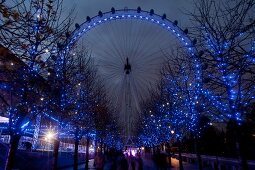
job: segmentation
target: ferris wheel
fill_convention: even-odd
[[[66,48],[69,52],[73,45],[79,40],[89,50],[97,68],[98,73],[103,81],[107,91],[107,94],[112,103],[110,107],[114,107],[119,120],[119,124],[123,127],[123,135],[128,139],[135,134],[137,125],[140,120],[140,103],[150,97],[151,90],[155,89],[160,79],[160,72],[166,60],[165,54],[171,54],[173,50],[180,46],[185,47],[185,49],[191,56],[195,56],[195,49],[192,42],[183,30],[177,26],[177,21],[172,22],[166,18],[166,14],[161,15],[154,14],[154,10],[144,11],[139,7],[136,9],[131,9],[115,10],[113,7],[110,12],[103,13],[99,11],[97,16],[91,18],[87,17],[87,21],[80,25],[76,25],[76,29],[72,35]]]

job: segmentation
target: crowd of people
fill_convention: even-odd
[[[138,152],[136,155],[128,154],[129,153],[124,154],[121,152],[113,151],[111,151],[104,154],[104,155],[101,153],[97,153],[94,160],[95,167],[97,170],[101,170],[105,169],[110,170],[142,170],[143,168],[143,161],[140,154]]]

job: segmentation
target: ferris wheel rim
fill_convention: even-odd
[[[103,12],[99,11],[98,14],[91,18],[87,16],[87,20],[80,25],[71,33],[64,46],[63,51],[64,55],[68,54],[77,41],[84,36],[88,34],[92,30],[96,28],[101,25],[103,25],[112,21],[125,20],[137,20],[143,23],[145,22],[153,24],[157,26],[161,29],[169,33],[169,39],[171,35],[175,38],[191,57],[194,63],[195,78],[197,83],[198,90],[202,81],[201,77],[201,73],[202,73],[200,64],[199,60],[199,56],[195,45],[188,34],[181,29],[175,21],[175,23],[168,19],[165,14],[161,15],[154,13],[154,10],[148,11],[142,10],[138,7],[137,9],[122,9],[116,10],[112,8],[112,10],[107,12]]]
[[[65,45],[63,51],[66,55],[70,51],[77,41],[84,36],[89,34],[90,30],[97,28],[98,26],[103,25],[112,21],[129,20],[137,20],[142,23],[147,22],[156,25],[161,29],[169,33],[169,39],[171,35],[176,38],[176,39],[180,44],[186,50],[188,54],[190,54],[192,59],[196,64],[194,65],[195,69],[195,75],[196,79],[194,81],[198,82],[197,88],[200,89],[199,85],[201,82],[201,73],[200,69],[199,61],[197,57],[197,50],[193,42],[189,36],[175,23],[163,16],[146,11],[142,10],[138,12],[138,9],[122,9],[118,10],[115,10],[115,12],[110,11],[103,13],[101,13],[91,18],[89,18],[72,32],[67,40]]]
[[[149,22],[154,24],[160,27],[170,33],[169,36],[172,35],[176,38],[181,45],[186,49],[187,53],[191,55],[191,57],[194,62],[194,68],[196,80],[197,83],[196,88],[200,89],[200,85],[202,82],[202,75],[201,66],[199,60],[199,55],[195,45],[191,39],[177,24],[173,22],[165,16],[154,13],[154,10],[148,11],[142,10],[138,8],[136,9],[121,9],[112,11],[104,12],[99,11],[98,14],[91,18],[87,16],[87,20],[80,25],[70,35],[63,50],[63,53],[66,54],[70,51],[75,43],[83,36],[87,34],[91,30],[97,27],[110,21],[122,20],[126,20],[134,19],[139,20],[142,22]]]
[[[154,13],[153,14],[149,11],[141,10],[138,13],[138,9],[120,9],[118,10],[114,10],[114,13],[111,11],[106,12],[96,15],[91,18],[87,15],[87,20],[80,25],[79,24],[79,28],[76,28],[71,34],[66,44],[65,53],[69,51],[76,42],[84,35],[98,26],[113,20],[119,20],[134,19],[139,20],[144,22],[145,21],[156,24],[169,32],[176,37],[181,44],[184,44],[181,46],[185,47],[191,56],[195,57],[197,52],[197,50],[192,41],[190,37],[176,24],[169,19],[158,14]]]

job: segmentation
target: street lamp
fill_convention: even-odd
[[[50,131],[47,132],[45,136],[45,140],[48,141],[52,140],[55,136],[55,133],[54,132],[50,130]]]
[[[181,151],[181,142],[178,136],[177,138],[178,147],[178,151],[179,155],[178,153],[179,157],[179,169],[182,170],[183,170],[183,165]],[[174,135],[175,131],[173,130],[171,130],[171,134]]]

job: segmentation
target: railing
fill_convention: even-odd
[[[7,144],[3,143],[0,141],[0,170],[3,169],[4,169],[5,164],[9,148],[9,146]]]
[[[215,156],[201,155],[202,162],[203,166],[209,166],[215,168],[218,166],[218,169],[236,169],[236,170],[240,169],[240,160],[238,159],[231,158],[219,157]],[[191,163],[193,163],[197,161],[197,156],[196,154],[182,153],[182,157],[184,161]],[[248,160],[247,162],[249,169],[255,169],[255,161],[253,160]],[[178,154],[174,154],[174,157],[178,159],[179,158]]]

